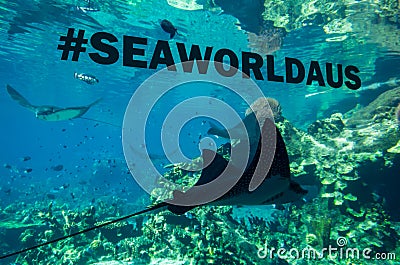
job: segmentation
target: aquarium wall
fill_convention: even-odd
[[[400,264],[400,213],[399,209],[400,145],[400,41],[399,0],[358,1],[182,0],[66,0],[0,0],[0,235],[0,264],[284,264]]]

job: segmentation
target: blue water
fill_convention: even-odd
[[[148,61],[157,40],[168,40],[170,36],[159,27],[159,20],[166,18],[174,23],[181,35],[170,41],[174,56],[178,55],[174,42],[183,42],[188,45],[197,44],[203,49],[211,45],[215,49],[228,48],[238,54],[242,51],[249,51],[246,31],[238,29],[236,17],[213,9],[207,10],[187,11],[168,5],[167,1],[100,1],[92,3],[101,11],[90,13],[78,12],[74,7],[87,5],[85,1],[39,1],[0,0],[0,121],[1,127],[0,147],[0,210],[17,201],[26,203],[39,202],[49,203],[55,195],[57,205],[67,204],[71,208],[83,209],[100,200],[118,202],[125,214],[144,207],[150,202],[149,197],[138,185],[129,173],[123,154],[121,128],[126,107],[132,95],[140,84],[157,70],[122,67],[122,58],[114,65],[100,65],[95,63],[85,54],[81,54],[78,62],[60,60],[62,51],[57,50],[60,35],[64,35],[69,27],[86,30],[87,36],[100,31],[112,33],[120,40],[115,46],[122,51],[122,36],[127,35],[147,38],[146,55]],[[266,96],[276,98],[282,106],[283,116],[296,127],[304,130],[315,120],[325,118],[336,112],[344,113],[354,108],[357,104],[366,105],[383,92],[391,88],[385,83],[391,78],[399,78],[399,43],[390,45],[376,38],[354,32],[326,35],[322,26],[310,25],[288,32],[281,47],[274,53],[277,73],[284,71],[284,57],[297,58],[306,65],[311,61],[317,61],[322,65],[328,62],[359,66],[363,87],[358,91],[352,91],[344,86],[336,91],[305,98],[309,94],[331,89],[314,85],[290,84],[261,81],[256,82]],[[159,170],[164,172],[163,166],[171,162],[163,158],[159,131],[165,114],[178,103],[195,95],[210,95],[230,102],[242,118],[247,107],[229,93],[212,87],[201,92],[194,86],[190,89],[179,89],[157,104],[149,121],[148,150],[159,158],[154,162]],[[80,119],[56,122],[48,122],[37,119],[31,112],[15,103],[7,93],[5,88],[8,83],[35,105],[84,106],[101,97],[103,99],[83,116],[116,125],[112,126],[95,121]],[[199,156],[199,139],[207,134],[208,118],[200,117],[186,124],[180,133],[179,138],[183,153],[191,159]],[[92,86],[73,78],[74,72],[88,73],[97,77],[101,81]],[[362,91],[364,87],[376,83],[383,84],[374,89]],[[64,166],[60,172],[51,168],[58,165]],[[28,156],[32,158],[27,161],[21,159]],[[225,142],[217,139],[218,145]],[[27,168],[33,172],[24,173]],[[94,51],[89,45],[88,51]]]

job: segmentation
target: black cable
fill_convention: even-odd
[[[115,223],[128,219],[135,216],[161,208],[168,205],[166,204],[168,203],[162,203],[158,204],[138,212],[121,217],[89,228],[68,235],[36,245],[31,247],[27,248],[14,252],[1,256],[0,255],[0,260],[26,252],[30,250],[32,250],[60,241],[64,240],[68,238],[74,237],[78,235],[83,234],[96,229]]]

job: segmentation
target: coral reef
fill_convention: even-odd
[[[382,94],[376,99],[367,106],[352,113],[350,117],[346,120],[346,125],[352,127],[357,127],[370,125],[374,123],[381,123],[385,120],[391,121],[396,115],[396,111],[399,110],[395,108],[400,104],[400,88],[394,88]]]
[[[289,31],[305,26],[314,25],[322,25],[335,19],[339,19],[345,17],[345,6],[343,1],[332,1],[328,0],[320,1],[301,1],[303,2],[295,1],[271,1],[269,0],[264,2],[265,9],[263,15],[264,19],[273,21],[275,26],[284,28]]]

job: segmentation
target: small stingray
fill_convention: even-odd
[[[7,91],[11,98],[17,102],[22,106],[35,113],[36,118],[47,121],[61,121],[70,120],[78,118],[90,120],[110,125],[120,127],[116,125],[106,122],[88,118],[82,117],[92,106],[98,103],[102,99],[99,99],[92,103],[88,105],[84,106],[73,107],[63,108],[55,106],[46,105],[38,106],[33,105],[18,92],[14,88],[7,84]]]

